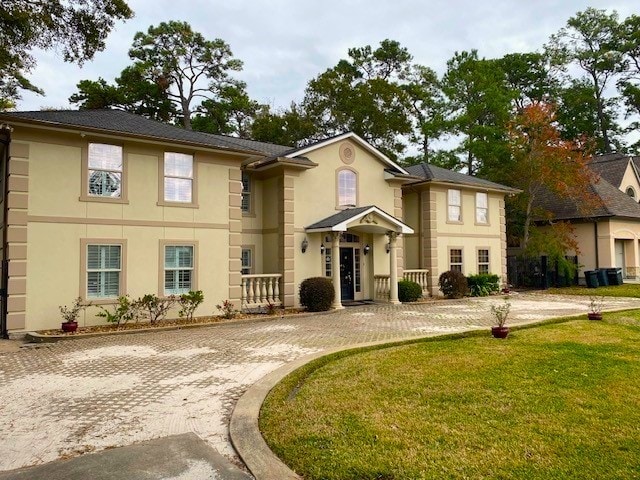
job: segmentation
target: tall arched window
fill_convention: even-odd
[[[357,204],[357,174],[353,171],[349,169],[343,169],[338,171],[337,178],[337,194],[338,206],[343,207],[355,207]]]

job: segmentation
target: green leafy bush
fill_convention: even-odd
[[[116,324],[116,326],[127,323],[133,320],[137,321],[141,315],[140,307],[136,301],[132,301],[127,295],[118,297],[117,302],[113,307],[113,311],[100,305],[101,312],[96,313],[97,316],[105,318],[107,322]]]
[[[499,275],[487,273],[487,274],[470,275],[467,278],[470,296],[487,296],[493,293],[499,292]]]
[[[178,297],[178,302],[180,307],[179,314],[180,317],[184,317],[190,321],[193,319],[193,315],[198,306],[203,303],[204,299],[203,291],[199,290],[197,291],[189,291],[188,293],[182,294]]]
[[[135,301],[136,306],[142,311],[144,311],[151,324],[154,324],[163,319],[171,308],[174,306],[177,301],[176,297],[172,295],[165,298],[161,298],[154,294],[146,294]]]
[[[439,278],[439,287],[446,298],[463,298],[468,292],[468,286],[466,277],[461,272],[455,271],[446,271],[441,274]]]
[[[301,305],[305,307],[309,311],[313,312],[326,311],[330,309],[335,297],[334,288],[331,279],[324,277],[313,277],[304,280],[300,285],[299,293]]]
[[[220,304],[215,307],[221,312],[221,316],[226,319],[231,319],[235,317],[240,312],[236,309],[234,303],[229,300],[225,300]]]
[[[414,302],[422,297],[422,290],[421,286],[417,283],[412,281],[406,280],[400,280],[398,283],[398,296],[400,301],[404,303],[407,302]]]

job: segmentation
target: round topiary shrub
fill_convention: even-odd
[[[422,297],[422,290],[421,286],[417,283],[412,281],[406,280],[402,280],[398,282],[398,296],[400,301],[404,303],[407,302],[414,302]]]
[[[324,277],[313,277],[304,280],[300,285],[299,293],[300,297],[300,304],[309,311],[313,312],[326,311],[330,309],[334,299],[335,294],[333,285],[331,279]]]
[[[466,277],[460,271],[446,271],[441,274],[439,278],[439,287],[446,298],[463,298],[468,292],[468,285]]]

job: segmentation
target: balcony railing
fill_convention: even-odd
[[[390,293],[390,275],[374,275],[374,300],[379,301],[389,301]],[[423,297],[429,296],[428,287],[428,276],[429,270],[421,269],[414,269],[410,270],[404,270],[402,279],[412,281],[420,285],[422,289]]]
[[[270,304],[275,305],[281,305],[280,290],[281,292],[280,284],[281,274],[251,274],[249,275],[242,275],[241,296],[242,308],[250,308],[266,306]]]

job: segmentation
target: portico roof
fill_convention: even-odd
[[[415,231],[403,222],[374,205],[346,209],[308,226],[305,230],[310,233],[317,232],[337,231],[342,232],[354,227],[354,223],[360,220],[359,226],[364,230],[374,228],[381,230],[390,230],[404,234],[411,234]],[[379,222],[385,225],[379,225]]]

